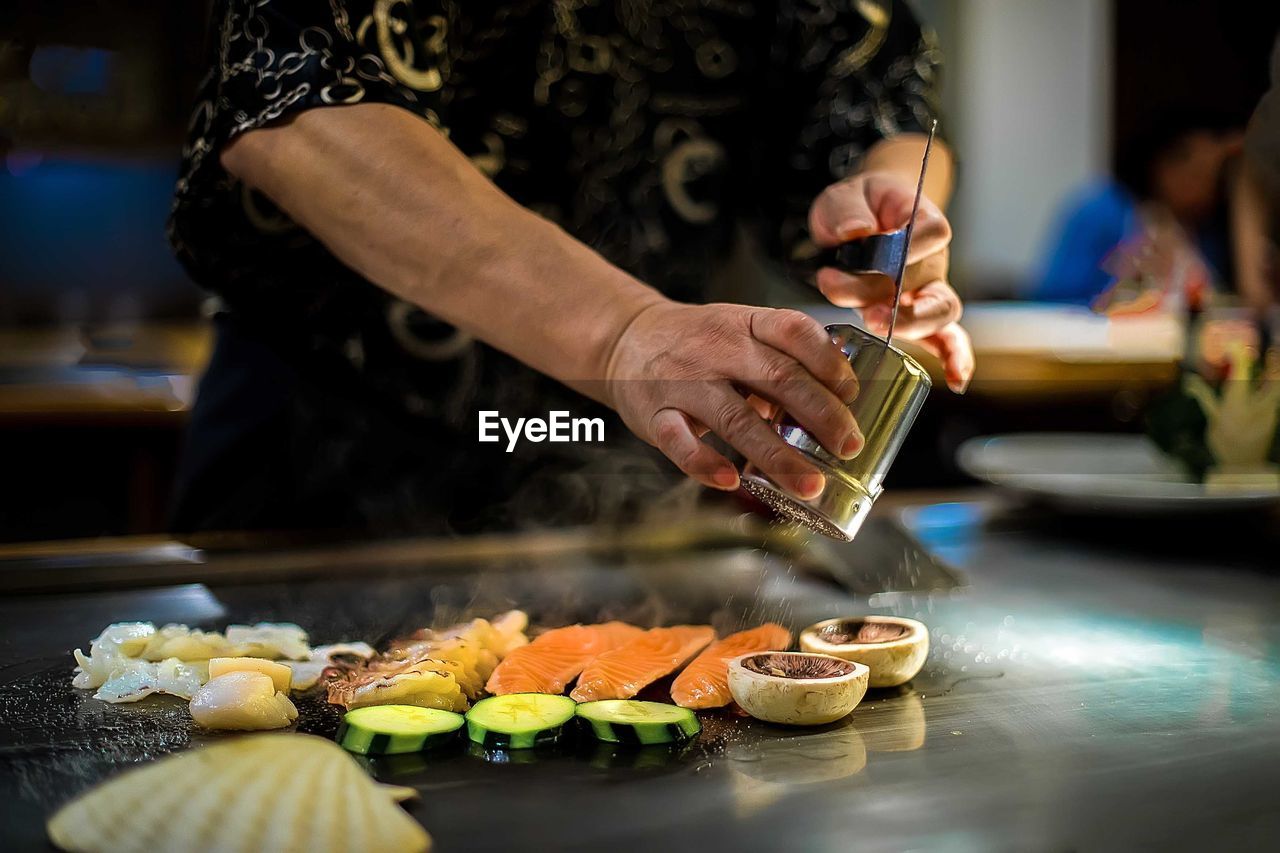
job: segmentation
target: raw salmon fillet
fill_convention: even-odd
[[[510,652],[492,673],[486,684],[486,691],[496,695],[524,692],[558,694],[598,656],[645,633],[643,629],[618,621],[592,625],[574,625],[547,631],[528,644]]]
[[[767,623],[758,627],[734,633],[712,644],[688,665],[672,684],[671,695],[677,705],[691,709],[717,708],[727,705],[733,701],[728,686],[728,662],[735,657],[753,652],[784,650],[790,646],[791,636],[788,630],[774,623]]]
[[[578,702],[606,699],[626,699],[634,696],[647,685],[679,668],[715,639],[715,632],[710,626],[677,626],[651,629],[620,646],[599,656],[587,666],[580,676],[577,687],[569,695]]]

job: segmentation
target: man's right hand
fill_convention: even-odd
[[[783,441],[762,416],[772,406],[781,406],[836,456],[850,459],[862,449],[863,438],[848,407],[859,387],[850,366],[821,324],[801,312],[727,304],[689,305],[662,300],[640,311],[616,342],[608,367],[607,400],[633,432],[659,449],[688,475],[708,487],[731,491],[739,486],[739,474],[731,462],[700,438],[709,430],[736,449],[778,484],[804,500],[819,495],[825,483],[819,470]]]

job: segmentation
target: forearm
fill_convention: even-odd
[[[664,299],[549,222],[515,203],[475,168],[465,156],[425,121],[393,106],[364,104],[311,110],[282,125],[248,132],[226,148],[221,161],[230,173],[263,192],[347,264],[374,283],[535,368],[597,398],[613,346],[624,329],[641,310]]]
[[[927,138],[924,134],[907,133],[880,141],[868,151],[863,162],[863,171],[887,171],[907,177],[914,183],[918,178]],[[940,209],[945,209],[952,193],[954,180],[954,162],[950,149],[941,139],[935,138],[928,171],[925,178],[924,192]]]
[[[1273,213],[1257,180],[1249,160],[1245,156],[1230,181],[1230,214],[1233,257],[1240,296],[1251,306],[1261,311],[1271,305],[1277,298],[1270,276],[1270,258],[1272,250],[1268,236],[1270,217]]]

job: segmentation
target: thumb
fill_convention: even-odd
[[[870,206],[861,181],[847,181],[829,186],[815,200],[809,211],[809,228],[812,239],[819,246],[830,247],[881,232],[876,214]]]

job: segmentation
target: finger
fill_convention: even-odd
[[[830,453],[844,459],[855,457],[865,442],[848,405],[835,396],[796,361],[772,348],[761,347],[744,367],[739,383],[779,405],[788,415],[807,429]]]
[[[869,204],[879,222],[888,230],[905,228],[911,217],[912,208],[915,202],[914,187],[897,181],[878,179],[867,182],[866,194]],[[915,263],[939,251],[950,244],[952,231],[947,218],[940,208],[926,196],[922,196],[916,215],[909,255],[909,263]]]
[[[784,354],[789,356],[845,403],[851,402],[857,396],[858,382],[848,361],[833,342],[830,335],[820,323],[802,312],[792,310],[764,309],[752,313],[749,318],[751,334],[755,339]]]
[[[959,320],[963,312],[963,305],[957,293],[946,282],[938,280],[930,283],[913,292],[903,294],[894,331],[895,335],[912,340],[918,340],[935,334],[944,327]],[[862,310],[864,323],[870,330],[879,334],[887,333],[892,314],[892,304],[877,303]]]
[[[824,267],[818,271],[815,281],[819,289],[833,304],[843,307],[860,308],[882,302],[891,303],[896,289],[890,276],[874,274],[853,275],[834,268]],[[944,246],[938,251],[907,267],[903,281],[904,291],[912,291],[934,281],[946,278],[949,266],[949,249]]]
[[[818,246],[829,247],[880,232],[879,221],[868,201],[863,185],[859,182],[841,182],[827,187],[815,200],[809,210],[809,224],[810,236]]]
[[[972,379],[976,366],[976,360],[968,333],[958,324],[951,324],[934,335],[921,339],[919,345],[937,357],[943,363],[945,376],[948,387],[957,394],[964,394]]]
[[[681,411],[671,408],[664,408],[655,413],[650,421],[649,432],[653,444],[683,472],[701,484],[712,488],[729,491],[736,490],[740,484],[738,472],[732,463],[710,446],[699,439],[694,425],[690,418]]]
[[[904,274],[903,281],[903,291],[915,291],[932,282],[939,280],[946,280],[949,269],[949,248],[945,245],[937,251],[909,264]]]
[[[777,432],[758,416],[743,398],[726,386],[717,392],[705,393],[685,406],[697,417],[709,425],[717,435],[741,453],[775,483],[801,499],[808,500],[820,494],[824,485],[822,474],[796,450],[782,441]]]
[[[821,293],[834,305],[850,308],[861,308],[876,303],[892,301],[895,288],[893,280],[889,276],[876,274],[852,275],[830,267],[824,267],[817,272],[815,282]]]

